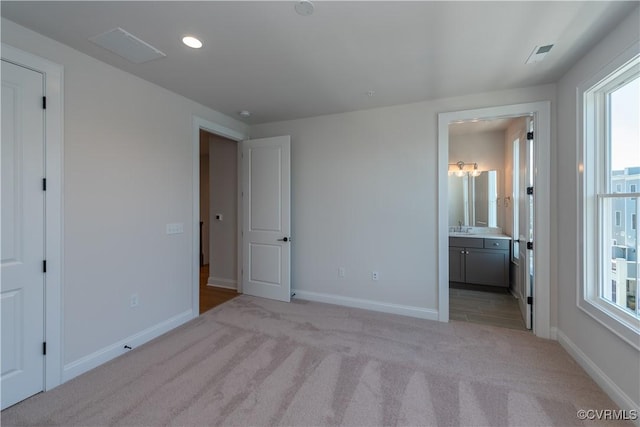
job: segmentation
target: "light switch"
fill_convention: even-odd
[[[215,217],[216,220],[221,221],[223,220],[223,215],[221,214],[216,214]]]

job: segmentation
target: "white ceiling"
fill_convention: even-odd
[[[554,82],[593,45],[621,21],[639,2],[593,1],[544,2],[540,1],[501,2],[341,2],[315,2],[315,13],[310,16],[296,15],[293,1],[177,2],[61,2],[1,1],[2,16],[101,60],[238,119],[238,111],[246,109],[253,113],[246,123],[259,123],[320,115]],[[116,27],[120,27],[164,52],[167,57],[140,64],[134,64],[90,42],[89,38]],[[551,43],[556,45],[543,62],[531,65],[524,64],[534,47]],[[205,44],[201,50],[192,50],[183,46],[180,40],[184,34],[196,34]],[[366,94],[371,89],[376,93],[371,97]]]
[[[449,125],[449,136],[459,136],[478,133],[504,131],[507,129],[513,120],[517,120],[519,118],[498,118],[500,119],[486,120],[480,120],[461,122],[454,122]]]

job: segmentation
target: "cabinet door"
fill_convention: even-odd
[[[465,262],[466,282],[474,284],[496,286],[508,286],[508,275],[509,251],[482,249],[477,249],[467,248]]]
[[[465,257],[464,253],[466,249],[459,247],[449,247],[449,281],[454,282],[465,282],[465,270],[464,272],[465,265],[464,261]]]

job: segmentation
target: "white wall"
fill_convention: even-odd
[[[640,39],[640,13],[638,7],[630,16],[574,66],[570,70],[558,83],[558,137],[557,152],[558,166],[556,223],[559,233],[555,233],[557,249],[558,303],[558,330],[560,341],[577,349],[592,362],[594,367],[615,384],[619,391],[635,402],[636,407],[640,406],[640,353],[635,350],[578,308],[576,302],[577,283],[579,265],[577,256],[582,238],[576,227],[576,220],[579,216],[578,205],[578,181],[577,120],[576,89],[581,82],[592,77],[597,71],[621,53],[633,43]]]
[[[464,135],[450,135],[449,142],[449,163],[454,163],[458,161],[473,162],[477,163],[480,170],[497,170],[502,172],[504,167],[504,131],[488,131],[468,134]]]
[[[208,284],[237,289],[237,197],[238,180],[237,159],[237,142],[214,135],[209,135],[210,181],[210,221],[211,225],[210,262]],[[216,220],[216,214],[222,214],[222,220]]]
[[[388,307],[391,303],[401,310],[415,308],[436,313],[438,281],[437,266],[437,205],[438,197],[437,174],[437,113],[442,112],[546,100],[555,101],[555,85],[537,87],[452,98],[406,105],[253,126],[250,135],[255,138],[288,134],[292,136],[292,286],[298,294],[306,292],[328,295],[336,302],[354,298],[368,300],[373,308]],[[374,283],[370,277],[372,269],[380,272],[380,280]],[[338,279],[338,267],[346,267],[346,278]]]
[[[122,351],[110,347],[124,339],[149,330],[181,315],[188,316],[192,310],[191,279],[192,241],[193,196],[192,191],[192,118],[194,114],[232,129],[246,131],[242,123],[110,66],[2,18],[2,42],[50,60],[64,66],[64,181],[63,348],[65,365],[76,367],[76,373],[91,364],[101,351]],[[184,223],[184,234],[165,235],[166,223]],[[130,295],[138,293],[140,304],[135,310],[129,307]]]

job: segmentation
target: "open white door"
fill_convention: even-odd
[[[518,237],[519,242],[518,267],[516,279],[518,292],[521,297],[519,302],[524,321],[527,329],[532,329],[533,321],[532,315],[533,277],[533,173],[533,123],[531,119],[527,119],[527,128],[528,132],[523,134],[519,140],[519,185],[517,202],[519,206]]]
[[[243,175],[243,234],[243,268],[242,285],[243,293],[256,296],[289,302],[291,297],[290,270],[290,247],[291,243],[290,226],[290,136],[268,138],[243,141],[242,159]]]
[[[2,60],[2,140],[1,144],[2,176],[1,208],[2,222],[1,270],[2,280],[0,298],[1,326],[1,405],[3,409],[20,401],[44,389],[44,279],[43,263],[45,251],[44,226],[45,201],[42,180],[44,176],[44,115],[42,106],[43,90],[43,74]]]

